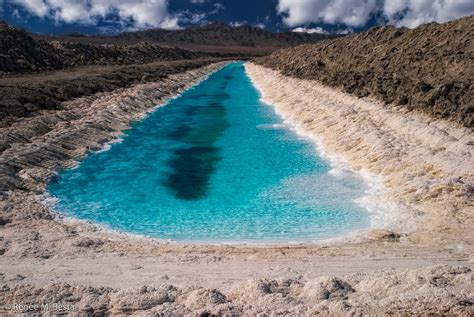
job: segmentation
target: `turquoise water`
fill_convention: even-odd
[[[313,240],[334,237],[369,225],[369,216],[366,210],[358,206],[353,200],[362,196],[366,188],[358,179],[347,175],[341,178],[332,175],[327,161],[321,159],[310,141],[300,137],[285,126],[269,105],[262,104],[258,93],[247,76],[242,63],[233,63],[216,72],[207,79],[155,111],[142,121],[134,123],[125,133],[122,142],[113,144],[109,150],[88,155],[77,168],[63,170],[49,183],[48,192],[58,199],[56,208],[65,215],[102,224],[112,229],[153,237],[185,241],[243,241],[272,242]]]

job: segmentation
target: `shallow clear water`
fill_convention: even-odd
[[[88,155],[77,168],[64,170],[49,183],[49,193],[58,198],[57,209],[66,215],[99,223],[113,229],[154,237],[185,241],[300,241],[334,237],[369,225],[369,216],[366,210],[358,206],[353,200],[363,195],[365,189],[361,181],[349,175],[338,177],[331,175],[328,163],[319,157],[312,142],[300,137],[286,127],[270,106],[260,103],[258,94],[246,74],[242,63],[232,63],[155,111],[126,131],[122,142],[113,144],[110,150]]]

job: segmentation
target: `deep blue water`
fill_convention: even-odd
[[[364,186],[358,179],[348,176],[338,178],[329,173],[330,168],[327,162],[318,156],[314,146],[310,141],[300,137],[286,127],[270,106],[260,103],[258,92],[247,77],[242,63],[233,63],[212,75],[207,79],[155,111],[142,121],[134,123],[125,133],[122,142],[113,144],[110,150],[88,155],[77,168],[63,170],[49,185],[49,193],[59,199],[56,208],[66,215],[99,223],[113,229],[154,237],[186,241],[300,241],[334,237],[369,225],[369,214],[353,201],[363,195]]]

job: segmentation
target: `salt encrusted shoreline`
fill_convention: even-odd
[[[380,205],[393,204],[393,208],[387,208],[385,212],[392,210],[394,219],[401,218],[391,226],[407,234],[412,242],[431,245],[468,248],[472,250],[474,236],[470,234],[474,224],[474,208],[473,199],[474,174],[473,135],[472,130],[421,115],[407,112],[395,107],[386,107],[381,102],[354,97],[332,88],[321,85],[314,81],[302,80],[281,75],[276,71],[247,62],[246,70],[254,84],[260,91],[265,101],[275,106],[276,111],[286,119],[291,121],[304,134],[318,138],[324,151],[342,156],[355,170],[362,171],[366,170],[381,176],[385,189],[372,199]]]
[[[146,84],[65,103],[63,111],[47,112],[32,118],[25,118],[0,133],[11,140],[11,147],[0,154],[0,169],[3,185],[9,188],[0,198],[0,313],[14,315],[22,312],[13,307],[33,307],[38,312],[47,314],[43,307],[68,307],[69,313],[102,314],[197,315],[201,314],[232,315],[280,314],[284,315],[409,314],[445,313],[469,316],[472,312],[473,278],[470,248],[453,246],[465,225],[454,223],[448,233],[416,231],[407,235],[384,231],[373,231],[357,240],[342,242],[328,246],[315,244],[258,246],[203,245],[164,243],[156,240],[115,234],[80,222],[58,220],[54,211],[40,201],[36,196],[44,190],[46,181],[58,168],[72,166],[75,160],[89,151],[99,149],[108,141],[116,137],[134,120],[141,118],[156,105],[200,80],[224,64],[220,63],[172,76],[159,83]],[[304,95],[291,78],[284,78],[269,70],[253,68],[269,83],[274,84],[283,92],[292,91],[293,97],[287,99],[291,104],[300,105]],[[339,127],[336,122],[331,126],[354,133],[360,119],[355,111],[352,123]],[[430,234],[437,235],[447,243],[436,244]],[[446,123],[446,130],[455,129]]]

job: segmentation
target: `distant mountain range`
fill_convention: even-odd
[[[60,40],[50,37],[48,41],[38,38],[34,38],[27,32],[10,26],[4,23],[0,23],[0,75],[37,72],[63,69],[77,66],[92,65],[119,65],[142,64],[159,61],[165,61],[188,60],[202,58],[221,57],[221,54],[197,52],[178,48],[164,47],[154,42],[140,42],[130,45],[116,45],[110,44],[98,45]]]
[[[205,25],[181,30],[174,31],[159,29],[152,29],[144,31],[121,33],[114,38],[130,41],[141,41],[145,40],[157,42],[179,44],[179,43],[194,44],[219,45],[260,46],[258,45],[279,46],[289,46],[307,43],[317,42],[321,40],[336,37],[333,35],[315,33],[285,32],[273,33],[260,28],[247,25],[233,27],[223,23],[213,23]]]
[[[101,35],[89,36],[76,33],[59,36],[39,36],[42,38],[48,40],[54,39],[67,40],[75,42],[99,44],[134,44],[145,41],[157,43],[168,46],[177,46],[201,51],[224,52],[244,52],[263,53],[270,52],[279,48],[293,46],[306,43],[314,43],[326,39],[338,37],[340,35],[321,34],[317,33],[281,32],[273,33],[260,28],[247,25],[237,26],[234,27],[223,23],[210,23],[210,24],[179,30],[152,29],[141,31],[121,33],[117,35],[107,36]]]
[[[142,64],[157,61],[167,61],[215,57],[227,57],[238,58],[253,57],[270,53],[277,49],[307,43],[312,43],[335,37],[335,35],[298,33],[294,32],[272,33],[259,28],[246,25],[233,27],[223,23],[213,23],[201,26],[178,30],[151,29],[142,31],[128,32],[110,36],[100,35],[90,36],[76,33],[58,36],[52,36],[29,33],[23,30],[10,26],[4,22],[0,22],[0,74],[25,73],[62,69],[76,66],[91,65],[117,65]]]

